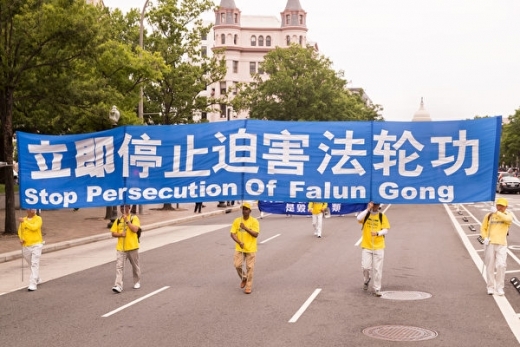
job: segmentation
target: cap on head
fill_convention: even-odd
[[[248,202],[243,202],[242,207],[243,208],[251,209],[251,204]]]
[[[508,202],[507,199],[503,198],[498,198],[496,201],[496,205],[508,206]]]

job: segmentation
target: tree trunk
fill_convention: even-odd
[[[5,181],[5,228],[4,234],[17,234],[17,222],[15,212],[15,196],[14,192],[13,161],[13,135],[12,122],[13,100],[13,94],[14,90],[12,87],[8,87],[3,91],[0,109],[0,117],[2,122],[3,130],[4,154],[7,165],[4,169]],[[19,167],[19,176],[23,168]],[[22,202],[22,197],[20,200],[20,205]]]
[[[162,209],[160,210],[175,210],[175,207],[174,209],[171,203],[164,203]]]

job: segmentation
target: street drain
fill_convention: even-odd
[[[433,296],[429,293],[422,292],[416,291],[386,291],[382,292],[382,299],[397,300],[403,300],[401,301],[410,300],[419,300],[431,298]]]
[[[422,328],[410,326],[392,325],[384,325],[382,326],[371,327],[363,329],[363,333],[367,336],[383,340],[392,341],[420,341],[432,339],[438,336],[438,333],[434,331]]]

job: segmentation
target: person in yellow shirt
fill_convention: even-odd
[[[512,214],[506,211],[509,202],[504,198],[498,198],[496,201],[496,207],[493,207],[491,212],[484,217],[481,227],[481,236],[484,240],[484,262],[486,269],[487,293],[490,295],[497,294],[501,296],[504,295],[504,284],[507,256],[507,237],[509,229],[513,219]]]
[[[391,227],[385,214],[379,211],[380,207],[380,203],[370,202],[365,210],[359,213],[357,217],[358,223],[362,225],[362,242],[361,240],[362,256],[361,262],[364,280],[363,290],[368,290],[369,282],[373,276],[373,284],[374,294],[379,297],[382,296],[381,287],[384,255],[385,241],[385,236]]]
[[[322,233],[323,217],[328,205],[327,203],[319,202],[310,202],[308,205],[308,210],[312,215],[312,224],[314,228],[314,235],[320,238],[322,237]]]
[[[257,240],[260,230],[259,223],[257,219],[251,216],[251,204],[245,201],[242,205],[242,216],[235,219],[231,226],[230,235],[235,243],[234,262],[234,266],[241,280],[240,288],[245,288],[243,293],[250,294],[252,291],[253,279],[257,248]],[[246,265],[246,271],[243,270],[243,265],[244,261]]]
[[[115,221],[112,225],[111,230],[112,237],[117,238],[118,240],[116,246],[117,255],[116,258],[116,276],[115,283],[112,289],[114,293],[121,293],[123,289],[123,282],[124,268],[127,258],[132,266],[134,284],[133,289],[140,289],[141,272],[139,264],[139,246],[138,231],[140,228],[140,221],[138,217],[131,214],[131,205],[122,205],[121,210],[122,216]]]
[[[31,270],[31,273],[29,281],[28,291],[33,291],[37,290],[37,286],[41,281],[39,273],[39,267],[44,241],[43,243],[42,230],[42,218],[36,214],[36,209],[27,209],[27,216],[18,218],[20,223],[18,230],[18,234],[22,248],[23,257],[29,265]]]

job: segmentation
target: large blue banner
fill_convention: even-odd
[[[315,200],[340,203],[365,203],[373,199],[383,203],[412,204],[456,203],[494,200],[500,138],[501,117],[463,121],[423,122],[286,122],[247,120],[187,125],[159,126],[124,126],[103,132],[75,135],[53,136],[17,132],[21,205],[25,208],[31,207],[43,209],[114,205],[124,203],[139,204],[207,201],[252,200],[298,202]]]

